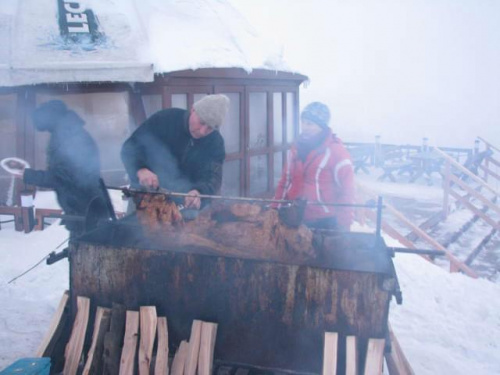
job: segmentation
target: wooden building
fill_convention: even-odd
[[[126,176],[120,157],[120,149],[123,142],[143,120],[158,110],[171,107],[188,108],[205,94],[224,93],[230,98],[231,104],[226,124],[221,130],[225,140],[227,156],[224,168],[223,194],[252,196],[271,194],[281,173],[287,150],[298,131],[299,86],[307,77],[285,71],[262,69],[258,66],[250,67],[237,61],[223,66],[218,62],[208,66],[206,61],[186,61],[185,68],[168,71],[169,68],[155,67],[155,62],[144,62],[131,47],[127,51],[125,44],[141,44],[145,40],[135,31],[124,44],[123,57],[94,41],[93,35],[113,37],[113,29],[106,29],[105,21],[117,21],[105,13],[100,20],[98,33],[90,28],[86,43],[94,46],[88,51],[80,49],[75,53],[61,52],[60,45],[77,44],[83,42],[80,34],[63,32],[60,17],[66,11],[89,19],[100,16],[79,7],[78,1],[57,0],[43,8],[34,0],[19,0],[18,8],[10,14],[0,14],[4,24],[11,27],[8,41],[5,35],[0,38],[11,45],[11,55],[0,56],[0,159],[11,156],[16,156],[27,160],[34,169],[45,169],[45,150],[49,134],[34,131],[29,114],[39,105],[51,99],[61,99],[85,120],[87,129],[97,142],[101,155],[102,174],[108,184],[126,184]],[[46,12],[59,13],[59,24],[33,27],[29,20],[42,19]],[[0,171],[0,204],[6,204],[11,178],[4,171]],[[57,47],[52,49],[40,44],[40,35],[50,35],[59,32]],[[202,11],[198,16],[198,24],[207,17]],[[216,9],[220,18],[226,16],[221,9]],[[182,50],[172,50],[172,54],[183,54]],[[230,16],[234,17],[235,9],[229,9]],[[204,66],[196,69],[188,69],[194,65]],[[26,20],[28,8],[31,16]],[[235,51],[237,57],[242,51]],[[25,34],[20,27],[28,30]],[[206,53],[200,49],[199,55]]]

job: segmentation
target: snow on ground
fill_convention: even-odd
[[[68,289],[69,281],[68,276],[69,272],[67,259],[50,266],[42,264],[21,278],[10,284],[8,282],[38,262],[68,238],[68,233],[64,227],[59,225],[52,225],[43,231],[26,234],[14,231],[12,223],[3,224],[0,233],[0,303],[0,370],[17,359],[25,357],[33,356],[47,329],[64,290]],[[1,216],[2,221],[10,218]],[[63,245],[58,251],[63,250]]]
[[[403,297],[403,305],[391,304],[390,321],[397,337],[416,374],[423,375],[449,374],[458,375],[491,375],[500,373],[500,285],[482,279],[474,280],[460,274],[451,274],[415,255],[398,254],[394,259]],[[8,281],[33,265],[54,249],[67,238],[68,233],[62,226],[54,225],[43,231],[27,234],[15,232],[11,223],[3,225],[0,231],[1,250],[0,275],[0,299],[2,303],[0,311],[0,370],[17,359],[32,356],[36,350],[64,291],[68,286],[68,261],[64,260],[50,266],[43,264],[13,283],[7,285]],[[387,238],[389,245],[400,246]],[[355,230],[368,230],[356,225]]]

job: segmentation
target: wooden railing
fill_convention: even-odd
[[[498,182],[500,182],[500,161],[493,157],[494,152],[500,153],[500,149],[496,147],[481,137],[478,137],[478,140],[484,143],[486,148],[486,151],[490,151],[486,157],[484,161],[480,166],[481,171],[483,172],[484,180],[487,181],[490,177],[494,178]]]
[[[450,264],[450,272],[462,272],[470,277],[477,278],[477,274],[463,262],[457,258],[447,249],[434,239],[422,229],[413,223],[394,207],[386,202],[384,202],[384,216],[388,213],[394,216],[397,220],[408,228],[419,238],[428,244],[434,249],[443,251]],[[407,237],[398,230],[392,226],[383,217],[381,225],[382,229],[386,234],[395,239],[408,248],[417,248],[414,242],[407,239]],[[358,203],[364,203],[366,200],[375,198],[375,194],[371,192],[366,188],[358,184],[357,186],[359,199],[362,200]],[[375,213],[368,209],[362,209],[366,212],[362,214],[372,221],[375,221]],[[424,258],[430,261],[432,259],[424,256]]]

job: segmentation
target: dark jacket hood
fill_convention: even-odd
[[[32,116],[33,124],[38,131],[47,131],[52,132],[58,125],[71,126],[83,126],[84,122],[74,111],[70,110],[66,107],[65,103],[59,100],[52,100],[42,104],[33,112]]]

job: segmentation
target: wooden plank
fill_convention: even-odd
[[[500,195],[500,193],[493,187],[487,183],[482,179],[471,172],[460,164],[455,161],[454,159],[444,152],[438,148],[433,149],[442,157],[446,160],[448,160],[452,166],[458,169],[463,173],[496,195]]]
[[[471,203],[466,199],[453,190],[450,190],[450,195],[470,210],[476,215],[478,216],[492,227],[497,230],[500,230],[500,224],[496,222],[491,218],[485,214],[478,208]]]
[[[104,341],[103,368],[103,375],[114,375],[119,373],[121,354],[121,346],[123,342],[125,323],[125,318],[126,314],[124,305],[113,303],[111,314],[110,330],[106,333]]]
[[[346,375],[358,375],[358,357],[357,344],[357,340],[355,336],[347,336],[346,339]]]
[[[63,316],[69,299],[69,291],[66,290],[63,294],[58,306],[52,319],[49,328],[36,352],[35,356],[38,357],[50,356],[50,353],[47,353],[47,349],[51,346],[54,346],[50,344],[59,337],[60,333],[63,328],[64,322]]]
[[[201,335],[201,331],[202,321],[198,320],[194,320],[192,324],[191,333],[189,341],[189,347],[185,366],[184,375],[195,375],[197,368],[199,354]]]
[[[410,221],[402,214],[392,206],[386,202],[384,207],[394,215],[401,221],[410,228],[418,235],[432,246],[439,250],[444,251],[447,258],[450,262],[451,266],[462,271],[469,276],[474,278],[478,277],[476,273],[462,262],[452,255],[449,250],[444,247],[430,236],[415,225]],[[450,194],[453,192],[450,190]]]
[[[126,318],[125,333],[123,343],[123,347],[120,362],[119,375],[134,375],[134,370],[138,337],[139,325],[139,312],[135,311],[126,311]]]
[[[141,375],[148,375],[150,372],[153,348],[157,326],[157,321],[156,306],[140,306],[140,340],[138,361],[139,373]]]
[[[369,339],[366,358],[364,371],[364,375],[382,375],[384,353],[385,339]]]
[[[91,346],[87,355],[87,360],[83,371],[83,375],[102,373],[102,356],[104,348],[104,337],[109,328],[111,313],[110,309],[97,306]]]
[[[473,261],[479,254],[485,246],[498,231],[496,229],[492,229],[482,240],[475,248],[467,258],[466,257],[465,263],[470,266]]]
[[[500,215],[500,207],[493,202],[491,201],[474,189],[472,188],[463,181],[456,177],[456,176],[453,175],[449,177],[451,181],[459,186],[464,190],[470,195],[477,199],[486,206]]]
[[[89,298],[79,296],[77,299],[77,311],[70,339],[66,348],[65,363],[63,371],[63,375],[76,375],[82,353],[89,316],[90,302]]]
[[[397,240],[403,245],[409,248],[417,249],[413,242],[407,239],[404,235],[399,232],[384,220],[382,220],[382,230],[386,233],[391,237]],[[371,221],[376,222],[377,218],[376,217],[376,213],[370,210],[366,210],[366,215]]]
[[[499,152],[500,152],[500,149],[499,149],[487,141],[483,138],[479,136],[477,138],[487,145],[488,147],[493,149]]]
[[[157,349],[154,375],[168,375],[169,371],[168,366],[168,357],[169,353],[168,342],[168,334],[167,317],[159,317],[157,325],[158,345]]]
[[[337,355],[338,337],[338,333],[334,332],[325,332],[324,340],[323,363],[322,375],[335,375],[337,368]]]
[[[183,375],[187,356],[189,348],[189,346],[188,342],[183,340],[180,345],[174,357],[171,368],[171,375]]]
[[[498,180],[500,180],[500,176],[491,169],[486,166],[481,164],[479,167],[482,170],[489,176],[491,176]],[[492,164],[498,163],[496,160],[488,158],[487,160],[488,162],[492,162]],[[499,165],[500,167],[500,162]]]
[[[210,375],[212,374],[215,343],[218,325],[215,323],[206,322],[202,322],[201,331],[201,336],[199,353],[198,364],[198,368],[197,375]]]
[[[400,345],[389,323],[389,332],[391,343],[391,351],[385,354],[386,361],[388,370],[390,375],[413,375],[415,374],[403,352]]]

